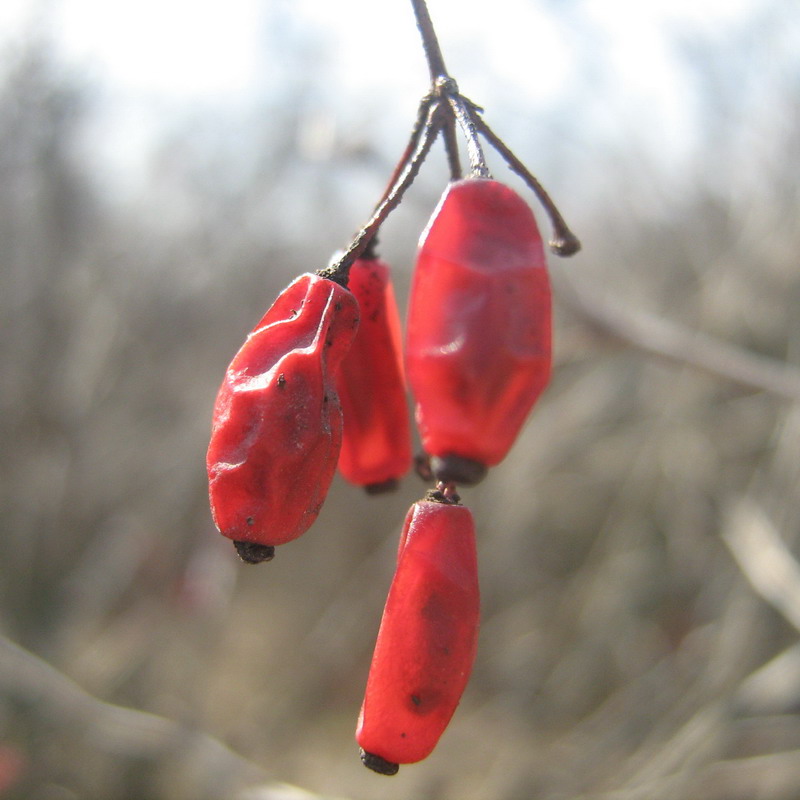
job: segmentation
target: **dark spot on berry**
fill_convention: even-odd
[[[421,705],[422,701],[421,697],[417,695],[413,694],[410,697],[413,704],[417,707]]]
[[[254,525],[255,519],[254,521],[254,517],[250,516],[249,515],[246,519],[246,522],[249,527],[250,526]]]
[[[334,306],[334,308],[337,312],[342,310],[342,306],[341,302],[337,302]]]
[[[277,385],[281,388],[287,383],[284,373],[280,373],[277,379]]]
[[[368,752],[362,749],[360,755],[362,763],[367,767],[377,773],[389,776],[397,774],[399,770],[399,764],[388,761],[377,755]]]

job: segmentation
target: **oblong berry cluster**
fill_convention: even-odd
[[[396,567],[382,617],[356,733],[364,765],[387,776],[431,753],[454,713],[468,681],[476,653],[480,611],[475,529],[471,511],[460,503],[459,487],[475,484],[507,455],[550,377],[552,338],[551,292],[543,243],[532,210],[515,191],[488,175],[475,131],[487,138],[542,199],[556,231],[550,248],[564,256],[580,247],[539,185],[485,125],[477,107],[459,94],[453,81],[438,79],[424,100],[406,152],[373,216],[342,255],[327,269],[302,275],[281,293],[230,362],[215,402],[207,464],[212,515],[221,533],[233,540],[242,559],[252,563],[272,559],[275,547],[301,536],[316,519],[337,468],[345,479],[373,494],[396,488],[413,463],[407,375],[422,452],[416,459],[418,474],[435,486],[409,509],[401,534]],[[413,180],[434,139],[443,131],[452,177],[420,239],[410,290],[406,335],[403,339],[389,268],[374,252],[375,234]],[[469,176],[463,178],[450,134],[456,119],[465,126],[473,162]]]

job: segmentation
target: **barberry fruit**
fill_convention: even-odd
[[[342,434],[342,417],[334,377],[356,333],[359,319],[358,304],[351,293],[335,282],[312,274],[303,274],[284,290],[252,331],[228,367],[214,405],[211,440],[206,454],[212,516],[221,533],[235,541],[241,556],[250,562],[271,558],[274,546],[293,540],[308,529],[319,513],[337,465]]]
[[[408,314],[406,360],[409,381],[416,403],[416,417],[425,451],[431,456],[431,469],[436,480],[468,484],[476,482],[488,466],[499,464],[511,447],[527,415],[548,382],[551,368],[551,291],[542,241],[531,209],[512,189],[492,179],[470,178],[450,183],[422,236],[413,278]]]
[[[348,287],[359,303],[361,322],[354,341],[340,368],[337,383],[344,419],[343,439],[338,469],[347,480],[374,493],[395,488],[398,480],[409,470],[412,458],[409,417],[402,363],[400,322],[388,265],[378,258],[359,258],[350,267]]]

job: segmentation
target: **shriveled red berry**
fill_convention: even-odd
[[[466,507],[445,501],[422,500],[414,504],[408,513],[401,538],[397,567],[385,606],[367,683],[356,735],[365,765],[385,774],[393,774],[392,765],[417,762],[430,754],[450,721],[469,678],[476,651],[479,621],[479,594],[473,517]]]
[[[482,467],[498,464],[510,449],[528,413],[549,380],[551,365],[551,291],[542,241],[531,209],[514,191],[495,180],[472,178],[453,182],[445,192],[421,239],[412,285],[408,315],[406,361],[409,382],[416,402],[416,416],[425,452],[439,459],[430,463],[437,480],[467,482],[472,474],[479,480]]]
[[[356,333],[359,318],[358,305],[352,294],[335,282],[305,273],[284,290],[248,337],[228,367],[216,399],[207,462],[212,516],[221,533],[237,542],[237,547],[247,561],[267,560],[272,554],[271,548],[300,536],[313,523],[325,498],[337,464],[341,442],[342,420],[334,376]]]
[[[343,441],[339,461],[339,470],[346,479],[372,493],[393,488],[398,480],[409,470],[412,460],[409,418],[402,363],[400,322],[388,265],[378,258],[362,258],[355,261],[350,268],[348,287],[359,303],[361,319],[357,335],[339,370],[337,383],[344,419]]]

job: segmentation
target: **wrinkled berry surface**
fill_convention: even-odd
[[[342,416],[333,378],[355,335],[358,323],[358,305],[351,293],[336,283],[305,273],[284,290],[251,333],[229,365],[215,402],[207,463],[212,516],[220,532],[234,540],[269,545],[282,544],[299,536],[312,524],[321,507],[336,468],[342,436]]]

